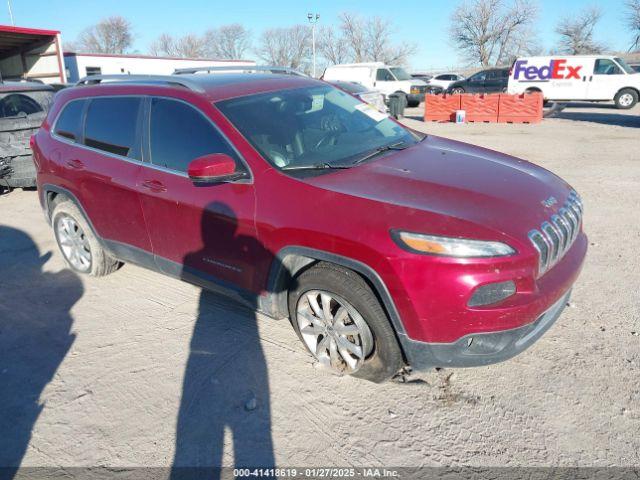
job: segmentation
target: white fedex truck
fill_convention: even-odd
[[[619,57],[604,55],[585,55],[583,56],[551,56],[525,57],[517,59],[511,68],[507,91],[511,94],[541,92],[545,100],[554,101],[614,101],[618,109],[631,109],[638,101],[640,94],[640,76]]]

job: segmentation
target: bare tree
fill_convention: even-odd
[[[208,56],[221,59],[241,59],[251,47],[251,33],[240,24],[230,24],[206,31],[204,38],[205,48]]]
[[[633,39],[629,51],[636,51],[640,50],[640,0],[627,0],[626,5],[626,21],[628,28],[632,31]]]
[[[297,69],[308,70],[311,42],[311,31],[307,26],[297,25],[292,27],[268,29],[262,33],[256,52],[261,59],[269,64],[281,66],[286,66]]]
[[[347,44],[337,31],[332,26],[322,26],[319,30],[318,35],[317,48],[318,54],[326,60],[330,64],[338,64],[345,63],[351,60],[351,55]]]
[[[536,43],[531,27],[537,18],[538,6],[535,1],[519,0],[514,0],[508,5],[502,0],[474,0],[470,2],[466,1],[458,5],[451,16],[450,37],[453,44],[471,63],[481,65],[485,67],[491,65],[501,65],[508,62],[512,57],[525,53]]]
[[[74,45],[78,52],[97,53],[120,54],[125,53],[131,46],[133,42],[133,37],[132,28],[130,22],[121,16],[113,16],[102,20],[97,24],[85,29],[79,36]]]
[[[175,41],[173,37],[167,33],[163,33],[156,40],[152,42],[149,48],[149,54],[156,56],[163,56],[177,57]]]
[[[378,61],[394,65],[406,64],[410,56],[414,54],[417,46],[404,42],[396,43],[393,38],[395,31],[394,25],[388,20],[377,17],[363,17],[348,13],[343,13],[340,17],[340,25],[338,31],[330,27],[326,27],[320,30],[318,49],[321,55],[331,64],[342,63],[349,61],[359,62]]]
[[[189,58],[203,58],[205,55],[205,40],[201,37],[194,34],[188,34],[182,37],[175,38],[166,33],[162,35],[150,45],[149,52],[155,56],[164,55],[172,57]]]
[[[585,9],[577,15],[561,19],[556,28],[556,33],[560,36],[559,47],[559,52],[572,55],[587,54],[595,54],[602,53],[606,48],[603,44],[596,42],[593,37],[594,29],[602,16],[602,12],[596,5]]]

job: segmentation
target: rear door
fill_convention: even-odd
[[[593,69],[593,74],[589,79],[587,91],[587,98],[591,100],[612,100],[619,89],[624,86],[625,74],[619,65],[611,59],[603,57],[594,60]]]
[[[54,125],[54,136],[67,146],[56,151],[57,161],[64,170],[62,177],[67,181],[66,185],[77,197],[100,237],[116,245],[125,244],[148,251],[150,246],[135,183],[141,164],[141,113],[142,98],[137,96],[118,96],[114,97],[96,97],[86,100],[74,100],[65,106]],[[75,126],[72,119],[80,117],[81,125]]]
[[[484,85],[484,92],[489,93],[498,93],[503,92],[507,85],[508,79],[508,71],[504,70],[489,70],[486,75]]]
[[[249,174],[246,179],[232,183],[194,184],[186,174],[190,161],[207,154],[224,153],[237,160],[237,170],[248,170],[235,150],[204,112],[181,100],[165,97],[153,97],[148,100],[149,119],[145,143],[150,162],[143,167],[138,178],[138,188],[156,262],[160,269],[169,274],[190,280],[219,281],[249,290],[254,290],[253,280],[259,253],[258,242],[249,240],[256,238],[254,215],[255,206],[254,187]]]

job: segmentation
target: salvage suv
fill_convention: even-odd
[[[96,77],[59,93],[45,122],[32,141],[37,167],[40,201],[65,260],[74,271],[99,276],[114,272],[122,263],[131,262],[228,295],[273,318],[289,318],[302,343],[320,363],[339,372],[374,381],[387,380],[407,366],[414,368],[480,366],[508,359],[530,346],[554,323],[565,306],[586,254],[587,239],[582,230],[583,205],[577,193],[564,181],[548,171],[523,160],[478,147],[413,131],[341,90],[311,78],[280,74],[184,74],[165,77]]]

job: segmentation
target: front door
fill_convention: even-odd
[[[374,88],[378,90],[387,96],[398,91],[398,82],[389,69],[385,68],[378,68],[376,74],[376,82]]]
[[[138,180],[138,188],[155,259],[160,269],[169,274],[193,281],[195,277],[206,282],[212,281],[252,291],[258,290],[253,283],[256,261],[259,251],[254,220],[255,201],[253,184],[249,177],[234,183],[196,184],[186,175],[190,161],[207,154],[224,153],[236,159],[239,169],[247,170],[236,152],[204,113],[183,101],[164,97],[149,98],[149,127],[147,132],[149,164],[142,167]]]
[[[599,58],[594,61],[593,75],[588,83],[587,98],[591,100],[612,100],[619,89],[624,86],[625,75],[621,68],[611,59],[607,58]]]

